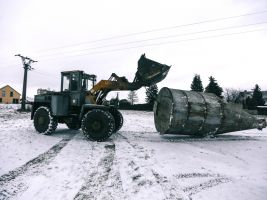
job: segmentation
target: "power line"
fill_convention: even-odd
[[[78,46],[86,44],[100,42],[104,41],[109,40],[120,38],[129,37],[131,36],[144,34],[153,32],[157,32],[165,30],[169,30],[183,27],[195,25],[199,25],[200,24],[226,20],[236,18],[248,16],[265,13],[267,12],[267,10],[263,11],[255,12],[252,13],[248,13],[240,15],[231,16],[222,18],[219,18],[207,20],[185,24],[178,25],[174,26],[161,28],[148,30],[146,31],[136,32],[127,34],[119,35],[111,37],[103,38],[101,39],[84,42],[76,43],[68,45],[65,45],[47,49],[44,49],[37,52],[43,52],[48,51],[65,48],[68,47]]]
[[[216,35],[203,37],[194,38],[182,40],[175,41],[171,41],[158,43],[142,45],[130,47],[124,48],[115,49],[103,51],[97,51],[89,53],[83,54],[73,55],[69,56],[59,57],[44,59],[43,61],[60,59],[65,58],[76,57],[88,55],[98,54],[112,52],[126,50],[139,48],[144,47],[155,46],[159,46],[168,44],[172,44],[176,43],[193,41],[198,40],[213,38],[228,36],[241,34],[255,32],[262,31],[266,31],[267,29],[267,28],[263,29],[259,29],[247,31],[232,33]]]
[[[263,22],[261,22],[248,24],[237,26],[233,26],[221,28],[212,29],[201,31],[185,33],[172,35],[158,37],[146,39],[132,41],[120,43],[105,45],[89,48],[73,51],[68,51],[45,55],[40,57],[42,57],[58,55],[66,54],[67,53],[80,52],[97,49],[105,48],[109,47],[120,46],[130,44],[139,43],[144,42],[157,40],[164,39],[172,38],[182,36],[192,35],[197,34],[210,32],[226,30],[231,29],[245,27],[253,26],[267,23],[267,21]]]
[[[40,72],[40,69],[37,73],[37,71],[32,71],[35,73],[45,76],[54,76],[52,74],[44,73]]]
[[[14,68],[18,66],[16,65],[12,65],[4,64],[0,64],[1,65],[8,65],[0,68],[2,69],[9,68]]]

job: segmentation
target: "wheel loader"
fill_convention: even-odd
[[[35,128],[39,133],[47,135],[52,133],[56,130],[58,123],[65,123],[69,129],[77,130],[81,128],[84,134],[88,139],[96,141],[104,141],[121,128],[123,124],[123,117],[119,110],[116,107],[103,105],[105,98],[110,91],[131,90],[137,90],[143,87],[148,87],[161,81],[167,76],[170,66],[156,62],[145,57],[143,53],[138,62],[138,67],[134,79],[131,83],[124,77],[120,77],[114,73],[111,76],[108,80],[102,80],[96,84],[96,75],[88,74],[78,70],[61,72],[61,88],[60,92],[50,92],[43,94],[35,95],[34,98],[31,115]],[[92,82],[92,89],[88,88],[90,82]]]

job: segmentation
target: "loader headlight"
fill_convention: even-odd
[[[77,101],[78,103],[77,99],[72,99],[72,105],[77,105]]]

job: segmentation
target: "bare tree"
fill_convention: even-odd
[[[132,105],[137,102],[138,102],[138,97],[136,91],[130,91],[128,94],[127,100],[128,99],[130,101],[131,105]]]
[[[238,103],[238,99],[241,91],[240,89],[228,88],[226,88],[224,93],[224,97],[227,102],[236,103]]]

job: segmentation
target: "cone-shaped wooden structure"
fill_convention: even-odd
[[[191,91],[187,91],[167,88],[166,87],[161,89],[158,95],[157,100],[154,106],[154,120],[157,131],[163,134],[167,133],[171,134],[192,135],[197,135],[201,136],[219,134],[235,131],[257,128],[262,128],[267,125],[258,120],[255,116],[251,115],[240,108],[233,104],[223,102],[220,98],[213,94],[209,93],[203,93]]]

